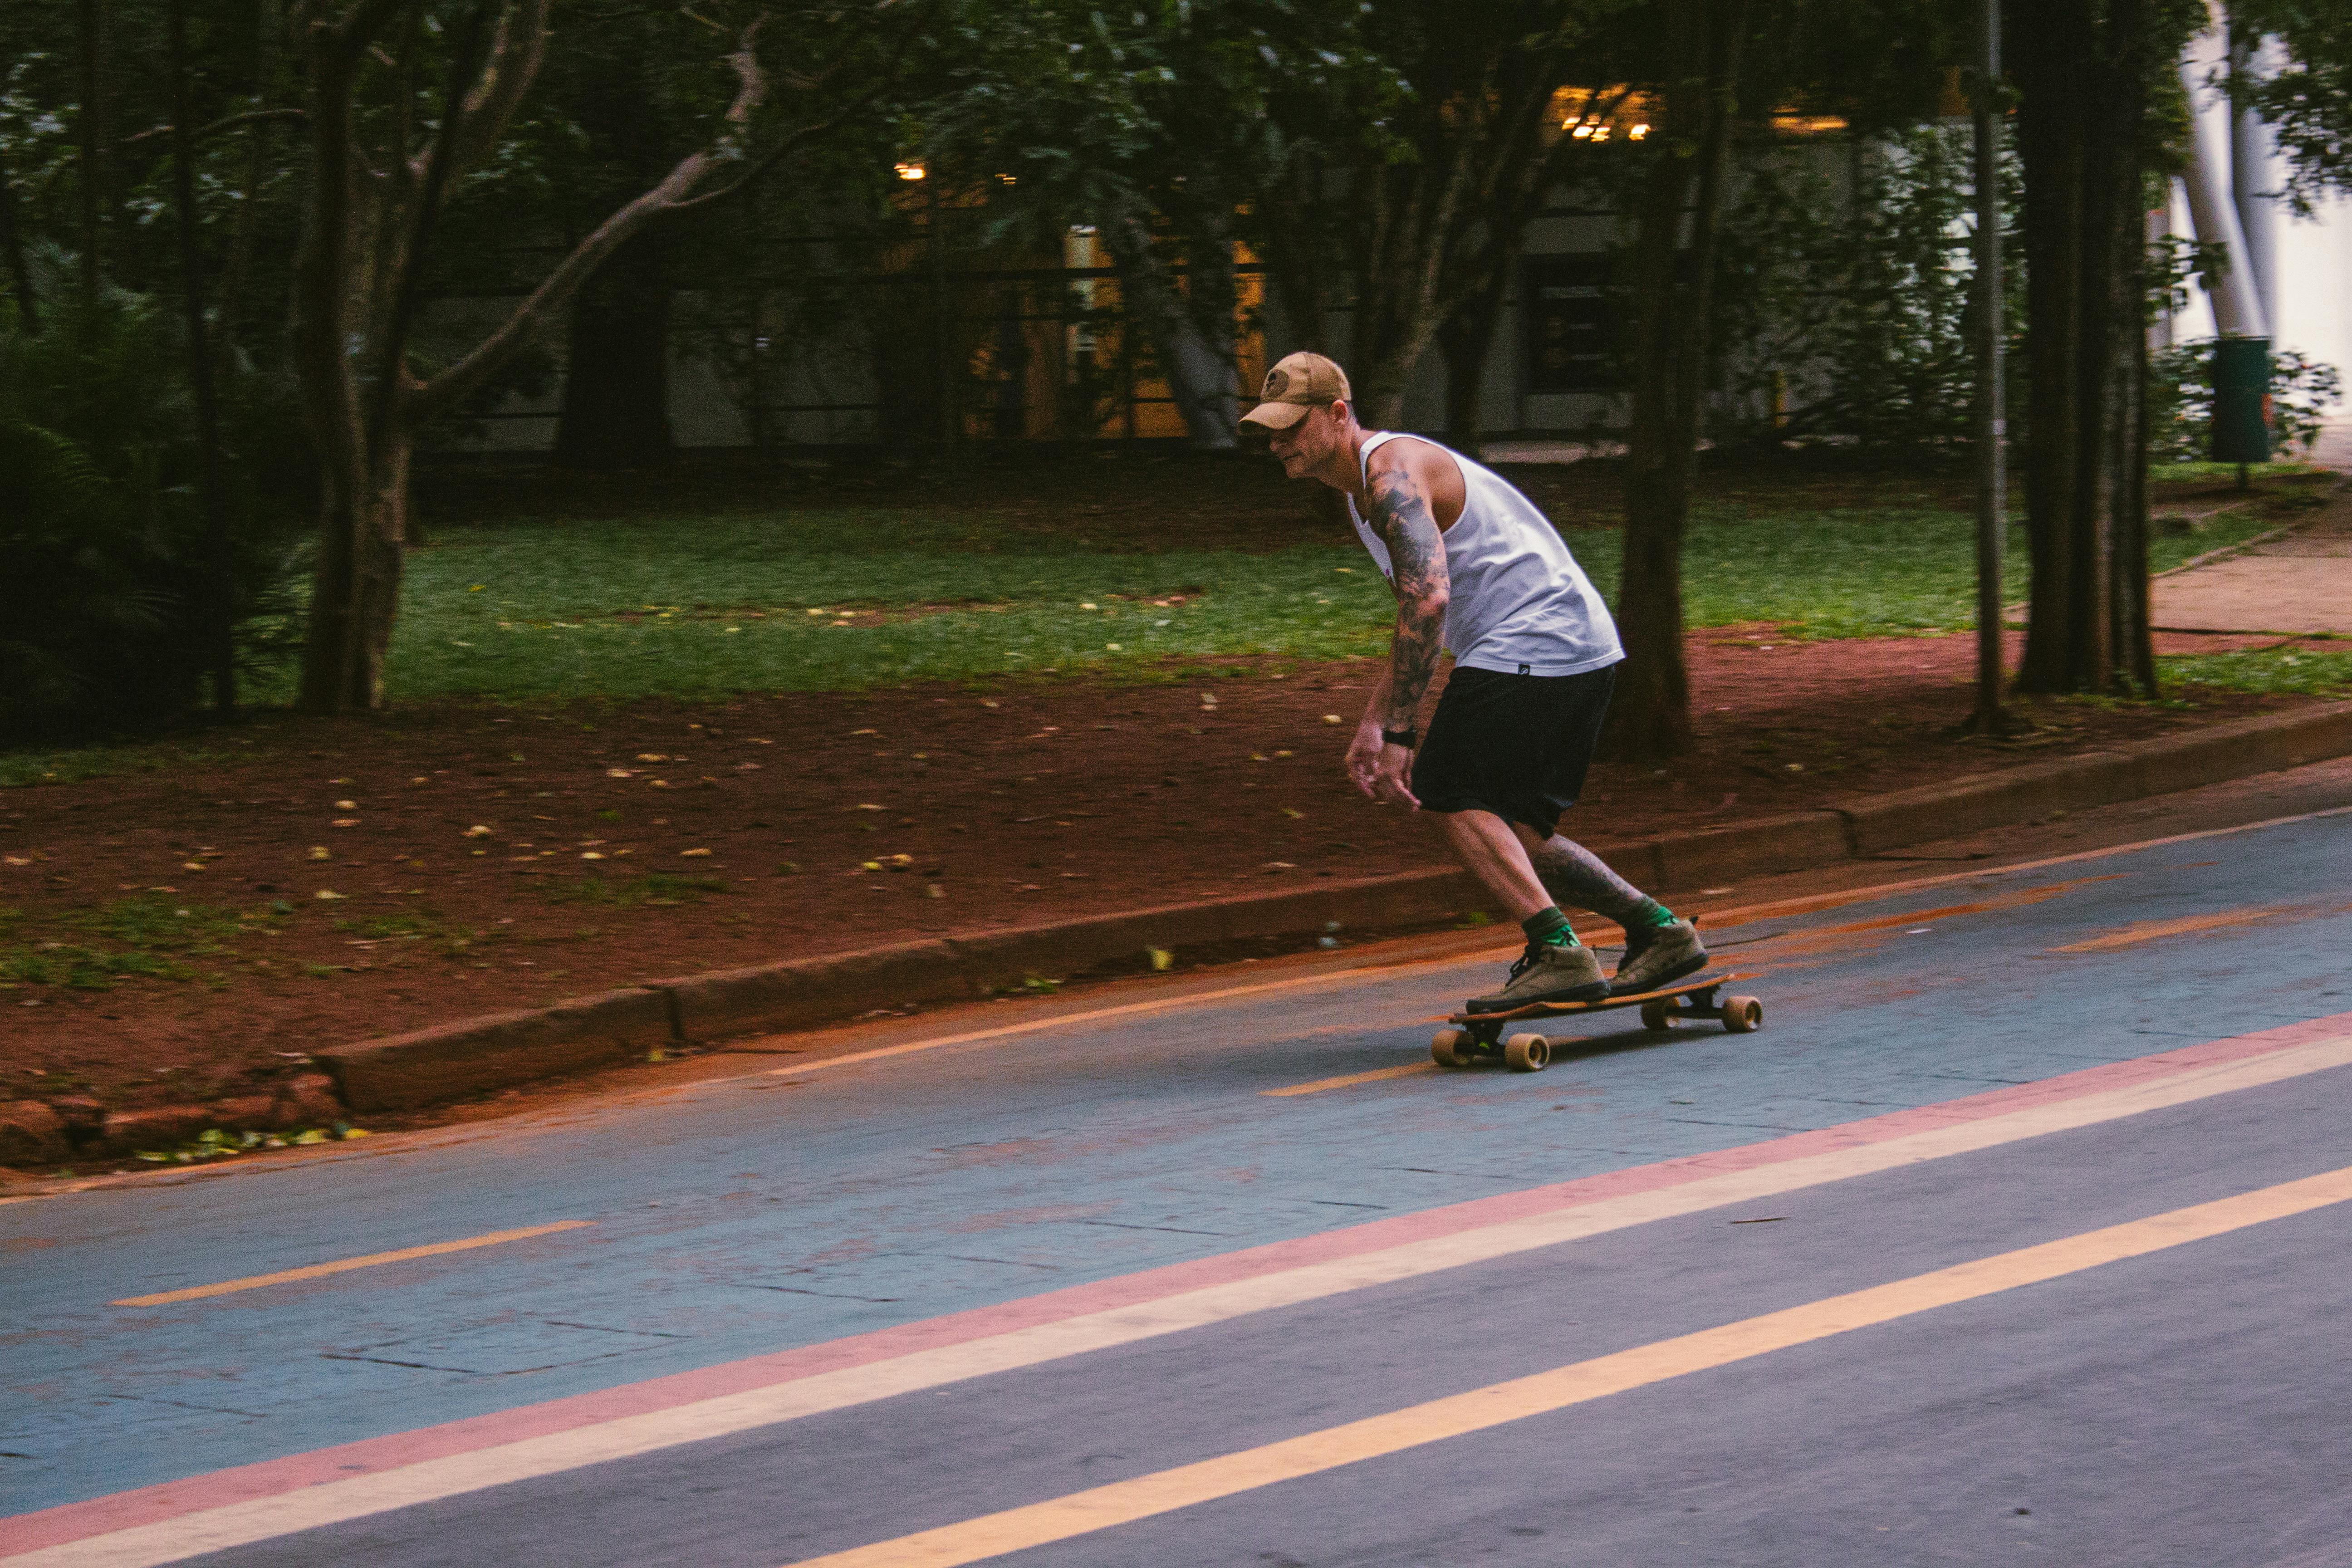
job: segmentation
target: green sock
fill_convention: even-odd
[[[1530,945],[1548,945],[1568,947],[1578,945],[1578,940],[1567,917],[1557,906],[1550,906],[1528,917],[1520,922]]]
[[[1671,910],[1654,900],[1644,900],[1646,908],[1637,909],[1626,922],[1627,929],[1662,929],[1673,923],[1677,918]]]

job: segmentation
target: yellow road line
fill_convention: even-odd
[[[109,1304],[119,1306],[156,1306],[217,1296],[333,1275],[348,1271],[473,1249],[588,1226],[595,1222],[570,1220],[343,1259],[228,1281],[118,1300]]]
[[[1267,1445],[803,1562],[804,1568],[950,1568],[1054,1542],[1545,1414],[1664,1381],[2352,1200],[2351,1167],[1854,1291],[1495,1384]]]
[[[1425,1060],[1322,1079],[1260,1092],[1264,1097],[1294,1097],[1345,1088],[1369,1082],[1416,1075],[1436,1070],[1434,1060]]]
[[[1217,1324],[1735,1204],[1749,1204],[1833,1183],[2199,1101],[2352,1064],[2352,1034],[1983,1118],[1650,1190],[1605,1196],[1563,1210],[1537,1214],[1082,1314],[707,1398],[255,1498],[12,1556],[0,1545],[7,1568],[149,1568],[285,1535],[896,1397]]]
[[[2157,940],[2252,923],[2286,911],[2273,906],[2240,910],[2210,915],[2134,922],[2106,935],[2051,949],[2054,952],[2089,952],[2112,951]]]

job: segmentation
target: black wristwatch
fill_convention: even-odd
[[[1381,737],[1384,744],[1402,746],[1410,750],[1417,747],[1419,737],[1416,728],[1409,727],[1400,730],[1382,729]]]

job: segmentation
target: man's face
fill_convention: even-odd
[[[1339,423],[1335,404],[1312,409],[1307,416],[1285,429],[1270,432],[1267,449],[1282,463],[1286,478],[1307,476],[1328,458],[1339,439]]]

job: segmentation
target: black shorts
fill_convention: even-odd
[[[1545,677],[1456,667],[1449,679],[1413,766],[1410,786],[1424,810],[1447,813],[1480,809],[1550,837],[1560,815],[1580,797],[1613,689],[1615,665],[1569,676]]]

